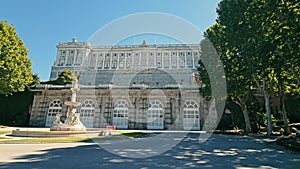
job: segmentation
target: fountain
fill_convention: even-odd
[[[92,137],[99,136],[112,135],[112,131],[108,129],[104,128],[100,128],[91,130],[86,130],[85,126],[82,124],[77,114],[76,113],[76,107],[80,106],[80,102],[76,102],[77,92],[80,90],[79,85],[77,78],[76,78],[73,83],[71,90],[72,94],[71,99],[70,101],[66,101],[64,104],[68,106],[68,108],[64,122],[60,121],[63,114],[61,113],[56,114],[56,118],[53,122],[53,127],[49,128],[39,129],[36,128],[32,129],[29,128],[25,129],[19,129],[13,130],[11,136],[16,136],[37,137],[75,137],[73,136],[80,137],[85,137],[87,136]]]
[[[80,90],[79,85],[77,78],[76,77],[73,83],[73,88],[71,88],[72,93],[71,100],[72,101],[67,101],[63,104],[65,104],[68,106],[68,110],[66,116],[66,118],[64,122],[61,121],[61,118],[62,114],[60,113],[59,112],[56,116],[56,118],[53,123],[53,127],[49,129],[51,130],[49,131],[80,131],[85,130],[85,128],[83,124],[81,123],[79,118],[77,114],[76,113],[76,107],[80,106],[80,102],[76,102],[77,92]]]

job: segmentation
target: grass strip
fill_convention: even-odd
[[[91,138],[87,137],[67,137],[43,138],[31,138],[13,139],[2,139],[2,141],[0,137],[0,144],[7,143],[27,144],[28,143],[67,143],[86,142],[92,142],[100,140],[104,140],[119,139],[125,138],[128,136],[117,135],[119,136],[103,136]]]
[[[9,131],[0,131],[0,135],[5,134],[11,134],[13,132]]]
[[[134,132],[130,133],[123,133],[120,135],[128,136],[126,137],[137,138],[146,137],[150,134],[147,133],[139,132]]]
[[[0,143],[64,143],[81,142],[87,142],[92,138],[78,137],[67,137],[65,138],[34,138],[16,139],[8,139],[0,140]]]
[[[25,143],[23,144],[30,143],[67,143],[86,142],[92,142],[102,140],[118,139],[131,138],[139,138],[148,136],[150,134],[139,132],[125,132],[121,134],[113,136],[101,136],[92,138],[88,137],[58,137],[38,138],[30,138],[12,139],[8,139],[4,137],[0,137],[0,144],[7,143],[13,143],[20,144]]]

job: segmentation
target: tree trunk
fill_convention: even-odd
[[[284,127],[284,135],[289,135],[290,133],[290,129],[288,125],[289,125],[287,114],[285,107],[284,98],[284,96],[280,97],[280,102],[281,112],[283,117]]]
[[[250,120],[249,115],[246,104],[246,102],[248,99],[248,94],[245,99],[240,98],[242,97],[236,97],[239,99],[234,99],[234,97],[232,97],[232,101],[234,101],[241,109],[244,117],[245,123],[245,129],[247,133],[251,133],[252,132]]]
[[[290,68],[291,71],[295,77],[297,81],[298,86],[300,86],[300,79],[299,74],[297,74],[293,68]],[[300,71],[300,66],[299,69]]]
[[[264,96],[266,112],[267,124],[267,134],[270,135],[272,134],[272,124],[271,117],[270,100],[270,96],[266,89],[266,83],[264,77],[262,80],[263,83],[262,88],[259,83],[259,82],[256,78],[254,74],[252,76],[257,85],[258,88],[263,95]]]
[[[268,92],[264,90],[265,106],[266,110],[267,126],[267,135],[271,135],[272,133],[272,125],[271,116],[270,101],[270,96]]]
[[[244,117],[246,128],[246,132],[248,133],[252,132],[250,120],[249,115],[247,108],[247,107],[244,103],[244,108],[243,110],[242,108]]]

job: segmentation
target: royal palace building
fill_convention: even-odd
[[[57,54],[55,62],[52,67],[50,76],[50,80],[55,80],[63,69],[69,69],[78,76],[80,90],[77,94],[77,102],[82,103],[77,109],[78,116],[85,127],[90,128],[101,128],[110,125],[114,125],[121,129],[163,129],[186,130],[200,130],[208,111],[206,103],[203,98],[199,95],[199,86],[197,70],[200,53],[200,48],[199,44],[192,44],[188,45],[180,44],[172,44],[148,45],[145,40],[141,45],[119,46],[93,46],[87,42],[78,42],[74,37],[71,42],[61,43],[57,44]],[[30,125],[35,126],[40,126],[51,127],[55,118],[57,113],[62,113],[64,117],[68,108],[63,102],[70,101],[72,85],[45,85],[37,85],[32,91],[35,93],[30,116]]]

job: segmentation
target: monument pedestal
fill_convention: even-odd
[[[84,131],[86,130],[81,127],[76,127],[78,126],[73,127],[67,126],[54,126],[50,128],[50,131]]]

